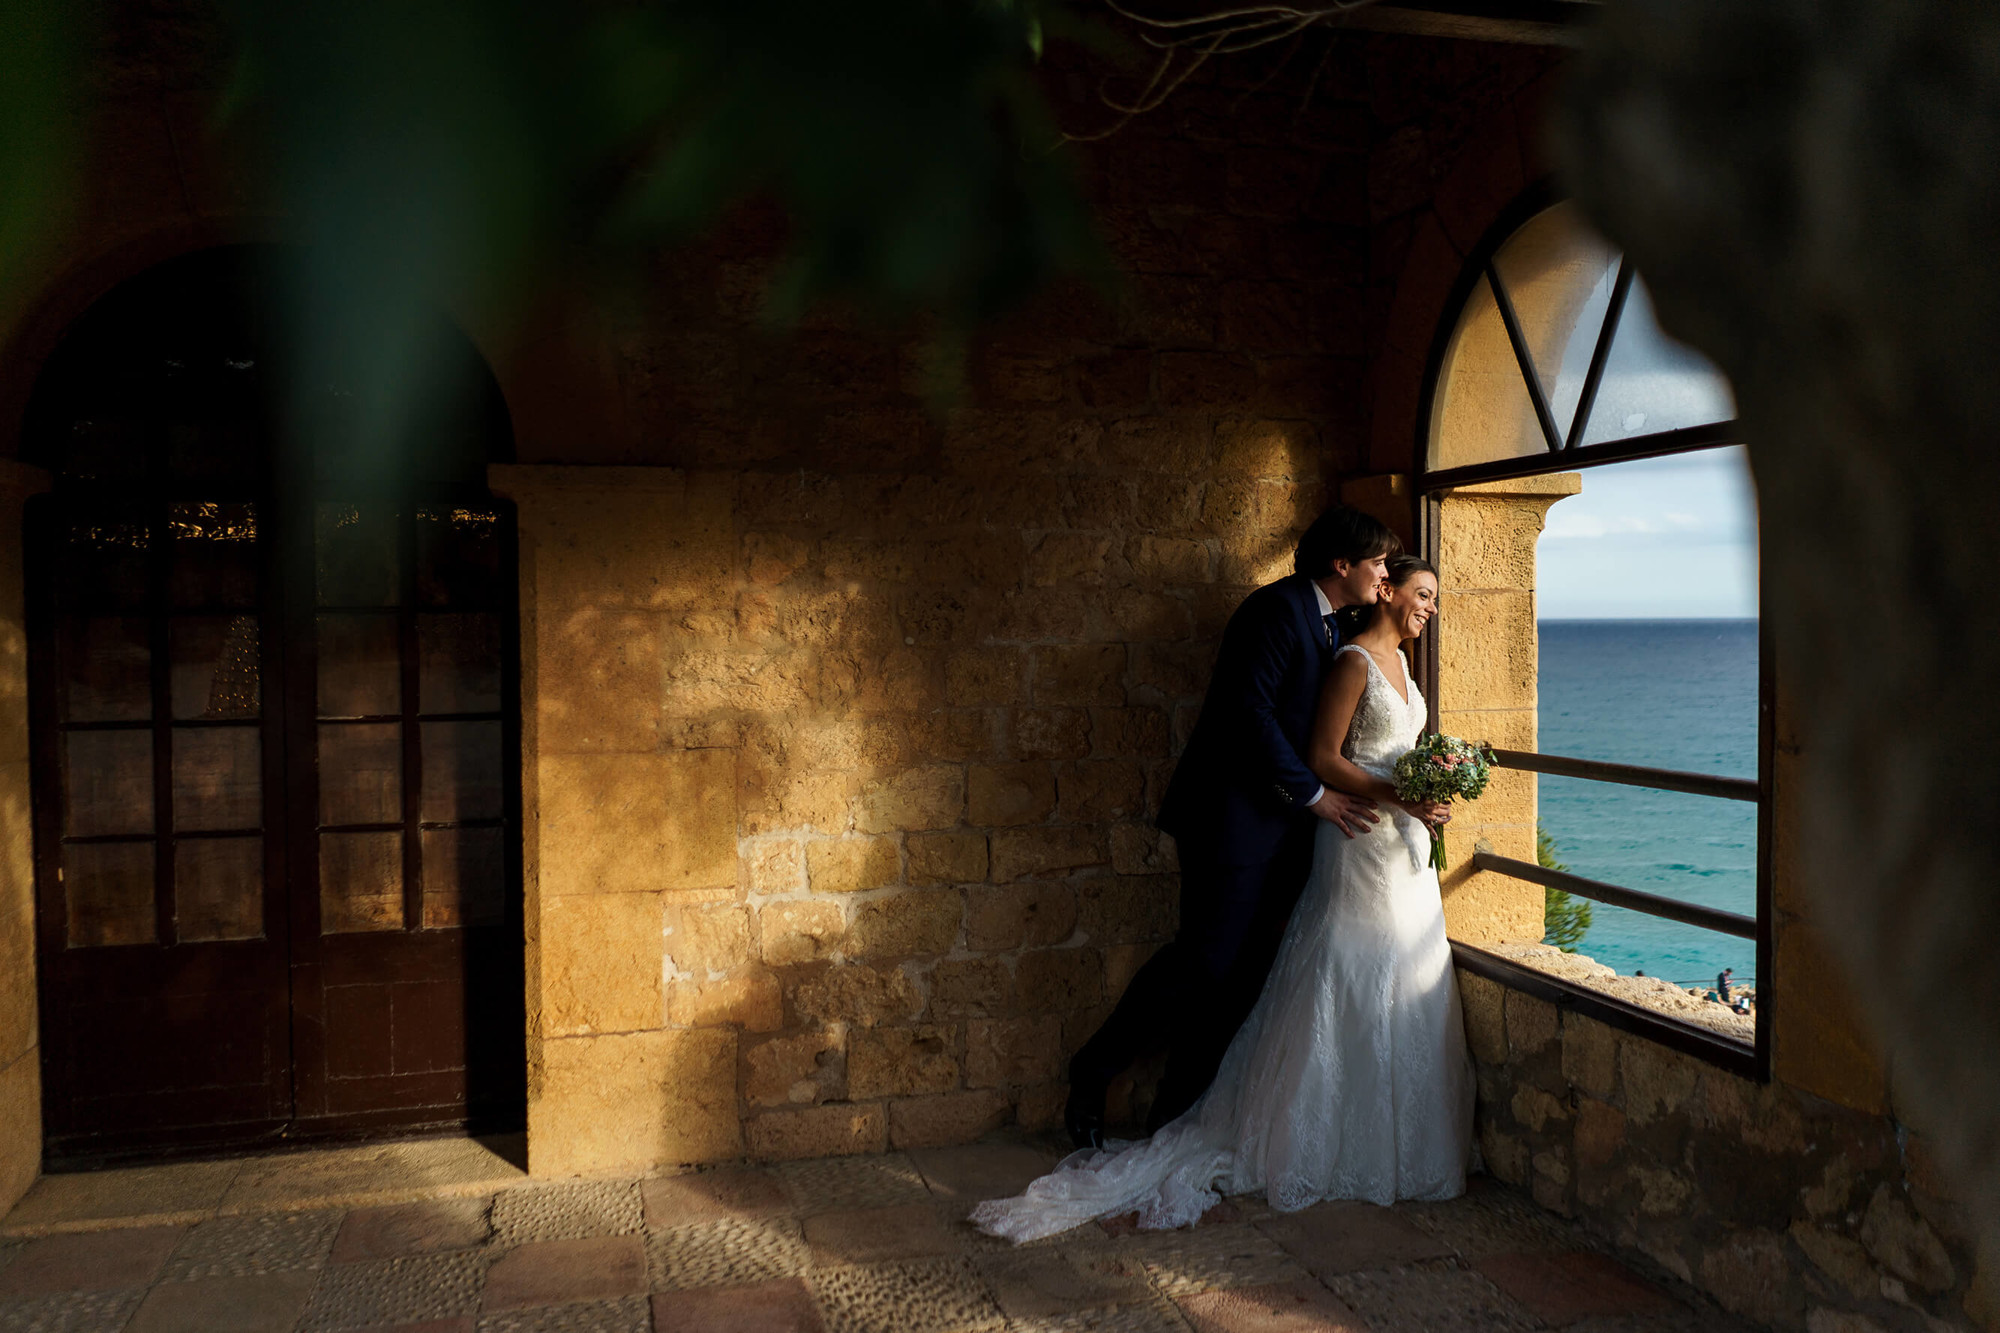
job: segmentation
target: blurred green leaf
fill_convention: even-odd
[[[53,0],[0,0],[0,293],[4,291],[57,223],[73,175],[76,144],[74,95],[79,22],[78,7]]]

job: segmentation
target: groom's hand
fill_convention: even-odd
[[[1349,838],[1365,832],[1380,819],[1375,802],[1371,800],[1346,794],[1327,788],[1318,800],[1308,807],[1318,817],[1333,823]]]

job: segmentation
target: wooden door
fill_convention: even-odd
[[[30,698],[46,1138],[51,1161],[295,1138],[519,1124],[525,1102],[512,513],[484,493],[484,451],[500,414],[488,374],[466,412],[435,414],[407,452],[425,463],[368,491],[337,465],[285,466],[270,380],[272,320],[250,251],[228,250],[173,263],[120,289],[81,320],[38,384],[26,431],[29,456],[56,474],[56,490],[28,505]],[[461,337],[452,354],[485,373]]]

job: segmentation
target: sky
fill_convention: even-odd
[[[1584,469],[1582,493],[1560,500],[1550,509],[1538,549],[1538,616],[1542,619],[1607,619],[1747,618],[1757,616],[1757,547],[1754,491],[1744,450],[1739,447]]]

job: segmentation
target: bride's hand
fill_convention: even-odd
[[[1413,817],[1434,829],[1439,829],[1451,819],[1451,810],[1449,802],[1408,801],[1398,803],[1402,808]]]

